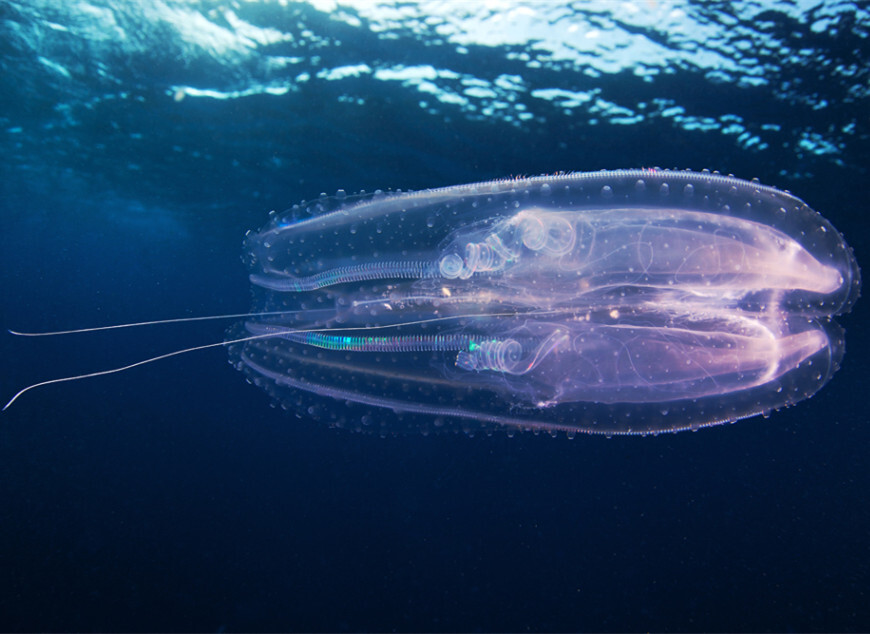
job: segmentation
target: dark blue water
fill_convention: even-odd
[[[870,12],[855,3],[610,2],[546,4],[424,3],[414,4],[233,2],[13,2],[0,7],[0,326],[23,330],[49,330],[248,310],[251,296],[240,245],[246,231],[264,225],[268,212],[326,192],[426,188],[514,175],[643,166],[716,169],[792,191],[830,219],[864,262],[870,233],[866,187],[870,162]],[[649,438],[447,435],[388,438],[334,430],[276,408],[228,364],[224,350],[210,350],[114,376],[35,389],[0,417],[0,630],[600,630],[864,631],[870,628],[869,422],[865,402],[870,349],[864,300],[842,322],[849,341],[842,369],[820,393],[795,407],[715,429]],[[222,340],[224,325],[195,325],[35,340],[0,336],[3,396],[38,381],[116,366],[174,349]]]

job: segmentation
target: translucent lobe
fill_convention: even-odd
[[[678,287],[683,291],[701,293],[740,293],[749,290],[809,291],[823,296],[836,292],[844,280],[836,267],[820,263],[794,239],[771,227],[752,221],[715,214],[642,207],[638,208],[580,211],[548,211],[538,208],[521,211],[498,224],[479,242],[465,242],[462,235],[440,260],[462,261],[462,266],[440,267],[444,278],[467,278],[476,273],[500,272],[509,280],[529,275],[568,278],[571,273],[584,276],[589,287],[596,288],[631,285]]]

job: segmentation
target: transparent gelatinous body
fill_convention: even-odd
[[[378,194],[353,203],[330,198],[273,218],[264,229],[247,237],[246,250],[256,297],[255,310],[283,313],[249,319],[231,335],[261,337],[231,347],[231,361],[284,406],[335,424],[390,433],[414,429],[490,430],[500,428],[614,434],[678,431],[732,421],[793,404],[815,393],[835,373],[844,351],[843,332],[830,318],[849,309],[860,293],[860,272],[850,249],[832,225],[796,197],[773,188],[716,174],[649,170],[626,170],[488,182],[413,193]]]

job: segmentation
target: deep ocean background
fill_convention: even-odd
[[[248,310],[250,292],[240,248],[244,233],[265,223],[268,211],[338,190],[421,189],[506,176],[644,166],[716,169],[793,191],[834,223],[865,263],[870,245],[870,12],[865,2],[687,2],[660,0],[580,2],[368,2],[8,0],[0,8],[0,381],[4,398],[33,382],[112,367],[179,348],[222,340],[225,324],[202,324],[43,339],[13,338],[4,329],[47,330]],[[812,399],[770,416],[692,433],[643,438],[454,435],[387,438],[334,430],[271,407],[268,397],[230,367],[221,348],[188,355],[119,375],[35,389],[0,416],[0,630],[415,631],[865,631],[870,629],[869,309],[864,299],[840,321],[848,329],[846,361],[831,383]]]

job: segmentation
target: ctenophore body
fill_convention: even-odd
[[[777,189],[715,173],[643,169],[594,172],[493,181],[410,193],[377,193],[352,201],[340,194],[274,215],[265,228],[246,237],[245,251],[255,298],[254,311],[273,313],[249,319],[233,329],[229,339],[252,338],[230,346],[231,362],[284,407],[333,425],[387,434],[404,432],[522,430],[613,435],[671,432],[730,422],[792,405],[814,394],[834,375],[844,355],[844,332],[831,318],[849,310],[860,293],[860,274],[856,259],[838,230],[801,200]]]

